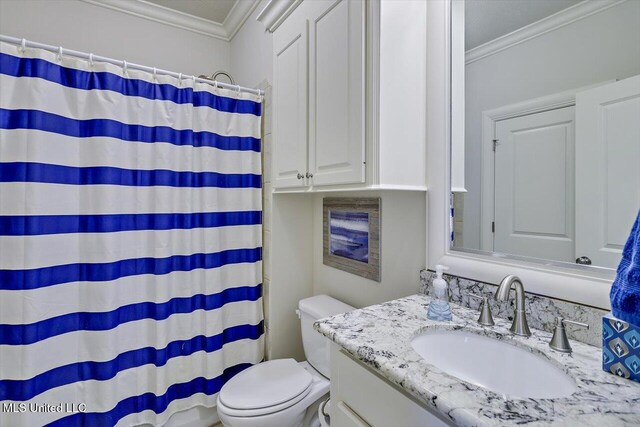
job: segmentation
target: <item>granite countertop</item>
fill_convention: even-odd
[[[427,320],[426,313],[430,298],[424,295],[415,295],[320,320],[314,324],[315,329],[343,348],[347,352],[414,396],[428,407],[435,408],[459,426],[502,426],[517,425],[540,426],[554,425],[611,426],[640,426],[640,384],[602,371],[601,349],[572,340],[573,354],[558,353],[547,346],[552,334],[534,329],[531,337],[525,338],[512,335],[508,330],[512,322],[495,318],[496,326],[484,327],[477,324],[478,312],[452,304],[453,322],[442,322]],[[463,330],[507,341],[545,357],[569,374],[576,382],[578,390],[570,397],[551,399],[506,399],[501,395],[451,376],[424,361],[413,349],[410,342],[413,336],[430,328],[437,329]],[[470,354],[469,363],[474,363]]]

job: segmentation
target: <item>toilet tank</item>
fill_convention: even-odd
[[[299,301],[299,314],[301,325],[302,338],[305,355],[308,362],[319,372],[329,379],[329,361],[330,343],[328,339],[313,329],[314,322],[319,319],[355,310],[355,308],[326,295],[319,295],[308,298]]]

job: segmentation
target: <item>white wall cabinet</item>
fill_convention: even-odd
[[[405,427],[421,426],[444,427],[453,425],[450,421],[446,420],[439,414],[428,409],[405,392],[360,363],[343,353],[338,345],[331,343],[331,391],[331,427],[385,427],[390,426]]]
[[[304,2],[274,33],[274,102],[275,135],[274,154],[274,187],[279,189],[342,184],[363,183],[365,166],[364,103],[364,55],[365,43],[364,24],[365,2],[361,0],[316,0]]]
[[[329,0],[304,0],[291,11],[274,32],[274,132],[273,159],[274,189],[278,192],[302,192],[339,190],[396,189],[425,191],[426,187],[426,28],[426,5],[422,2],[405,1]]]

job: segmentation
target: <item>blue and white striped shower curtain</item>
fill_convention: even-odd
[[[0,426],[72,425],[99,426],[113,425],[162,424],[175,412],[201,405],[214,406],[217,392],[229,377],[263,358],[262,270],[261,253],[261,97],[222,89],[201,83],[67,57],[49,52],[1,43],[0,48],[0,406]]]

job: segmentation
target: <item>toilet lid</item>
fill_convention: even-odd
[[[272,407],[292,400],[307,390],[313,381],[312,375],[303,368],[293,359],[278,359],[257,364],[238,374],[225,384],[219,394],[220,401],[226,406],[233,409],[246,410]]]

